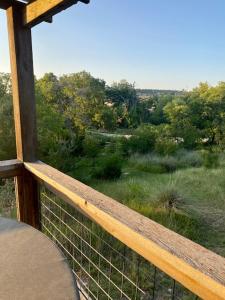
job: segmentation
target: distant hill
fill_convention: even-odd
[[[157,96],[166,95],[178,95],[183,93],[183,91],[177,90],[170,90],[154,89],[136,89],[138,96],[143,99],[152,96],[159,95]]]

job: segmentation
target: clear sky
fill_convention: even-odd
[[[95,76],[104,79],[109,83],[122,79],[126,79],[130,82],[136,82],[136,86],[140,88],[189,89],[196,85],[201,81],[207,81],[211,84],[215,84],[219,81],[225,80],[225,0],[92,0],[89,5],[79,4],[74,6],[54,17],[53,24],[42,23],[33,29],[33,41],[35,74],[39,77],[46,72],[53,72],[58,75],[86,70]],[[3,10],[0,14],[0,72],[9,72],[8,46],[5,17]]]

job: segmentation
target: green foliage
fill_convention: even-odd
[[[204,223],[205,227],[211,224],[211,233],[208,237],[210,248],[218,247],[218,252],[224,253],[224,226],[216,227],[215,216],[220,215],[223,221],[224,209],[224,167],[225,163],[221,159],[221,155],[216,152],[224,150],[225,140],[225,83],[221,82],[213,88],[207,84],[201,84],[191,92],[174,93],[169,95],[163,94],[152,95],[144,99],[137,95],[134,85],[124,81],[107,86],[103,80],[95,78],[86,72],[72,74],[58,77],[51,73],[46,74],[35,82],[38,119],[39,158],[50,164],[95,187],[148,217],[182,234],[195,240],[199,239],[201,228],[196,216]],[[9,159],[15,157],[15,145],[12,103],[11,81],[9,75],[0,73],[0,160]],[[0,192],[0,198],[5,200],[4,213],[9,214],[14,192],[12,182],[7,186],[1,181]],[[168,184],[171,180],[176,181],[172,187]],[[108,134],[107,131],[115,131],[115,134]],[[122,173],[124,159],[126,167]],[[212,148],[216,151],[206,151]],[[202,238],[201,243],[207,243]],[[194,147],[199,151],[193,151]]]
[[[215,152],[208,151],[204,151],[203,154],[203,163],[204,167],[209,168],[217,168],[219,165],[219,154]]]
[[[125,80],[121,80],[121,81],[117,83],[115,81],[111,87],[107,87],[106,91],[107,99],[111,100],[109,101],[116,104],[116,106],[125,105],[128,109],[129,110],[135,106],[136,106],[138,100],[137,98],[137,94],[134,85],[129,83]]]
[[[177,162],[176,158],[171,156],[167,156],[163,157],[155,155],[144,155],[146,156],[140,155],[135,155],[131,157],[129,161],[132,166],[141,171],[152,173],[167,173],[174,172],[177,168]]]
[[[149,119],[149,122],[155,125],[158,125],[162,124],[167,123],[167,119],[166,115],[164,111],[164,107],[169,103],[172,101],[174,96],[170,95],[166,95],[162,96],[155,96],[152,98],[151,111]]]
[[[190,149],[194,149],[200,136],[199,136],[197,128],[193,124],[190,118],[189,106],[187,104],[183,99],[176,99],[164,106],[164,111],[168,118],[170,122],[172,135],[175,139],[179,139],[183,142],[183,147]]]
[[[178,143],[173,139],[168,137],[168,138],[165,137],[161,138],[159,137],[156,141],[154,149],[156,153],[160,154],[161,155],[170,155],[176,153],[179,147]]]
[[[112,155],[107,155],[99,157],[96,164],[93,174],[93,176],[96,178],[109,180],[107,179],[115,179],[120,177],[122,172],[122,162],[121,158],[118,155],[114,154],[110,154]]]
[[[137,128],[134,132],[134,133],[127,142],[127,147],[129,152],[134,153],[136,152],[141,153],[145,153],[150,152],[154,149],[156,138],[157,132],[155,127],[151,125],[141,125],[141,126]]]
[[[223,144],[224,135],[223,131],[225,120],[225,82],[220,82],[217,86],[213,87],[209,86],[207,83],[201,83],[198,87],[178,98],[174,98],[172,102],[168,103],[164,108],[164,111],[171,125],[174,136],[182,138],[184,146],[189,149],[199,144],[204,146],[204,143],[210,145],[215,145]]]
[[[94,123],[97,124],[97,127],[103,129],[107,131],[111,131],[115,130],[117,125],[116,123],[117,121],[116,116],[117,118],[115,110],[109,107],[106,106],[103,108],[98,112],[97,111],[95,115],[93,118]]]
[[[66,75],[62,76],[59,80],[62,88],[62,92],[65,104],[64,107],[65,114],[73,124],[73,127],[82,132],[83,132],[88,128],[95,126],[97,127],[101,126],[102,118],[99,118],[98,115],[101,111],[105,109],[105,83],[103,80],[97,79],[93,77],[87,72],[83,71],[83,72]]]
[[[14,218],[16,217],[16,212],[15,193],[15,188],[14,181],[11,179],[7,180],[0,180],[0,218],[1,216],[5,217]]]
[[[60,109],[63,105],[62,91],[61,86],[59,80],[55,74],[51,73],[46,73],[43,77],[38,80],[36,80],[36,86],[35,84],[36,90],[36,95],[37,95],[42,98],[45,99],[45,103],[49,104],[52,106],[60,106]]]
[[[179,168],[183,168],[200,167],[203,165],[203,158],[200,152],[198,151],[193,151],[182,149],[180,149],[175,155],[179,163]]]
[[[16,157],[15,140],[14,125],[13,118],[12,97],[11,82],[10,75],[8,74],[0,73],[0,160],[2,160],[11,159]]]
[[[84,139],[82,143],[83,151],[84,155],[88,157],[95,157],[99,154],[101,145],[101,143],[98,137],[92,135],[86,134]]]
[[[74,132],[72,132],[70,128],[66,126],[66,121],[63,115],[62,115],[53,107],[45,102],[43,98],[39,96],[37,99],[37,122],[38,134],[39,148],[38,146],[39,154],[39,158],[51,165],[63,171],[67,171],[73,168],[72,157],[74,153],[78,152],[81,143],[78,135]]]
[[[161,192],[159,194],[157,198],[156,202],[159,207],[162,207],[170,210],[174,209],[178,209],[182,204],[184,202],[182,198],[174,188],[170,188],[166,190],[164,190]]]
[[[179,169],[197,167],[203,166],[203,159],[201,154],[195,151],[192,152],[184,150],[181,150],[174,155],[160,156],[156,154],[150,154],[144,155],[136,154],[132,155],[129,159],[129,166],[133,167],[140,171],[152,173],[170,173],[175,171]]]
[[[74,160],[74,164],[73,169],[69,172],[67,173],[71,176],[84,183],[89,184],[93,176],[93,172],[95,161],[94,162],[93,158],[85,157],[81,157],[83,158],[77,158]]]

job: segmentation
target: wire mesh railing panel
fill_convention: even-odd
[[[90,300],[95,299],[105,300],[109,299],[118,300],[142,300],[153,299],[157,300],[178,299],[188,300],[197,299],[197,297],[183,287],[140,256],[108,233],[98,225],[73,207],[58,198],[49,191],[43,190],[41,194],[41,217],[42,231],[50,237],[61,249],[67,258],[73,273],[76,278],[80,292],[84,299]]]
[[[15,188],[14,179],[0,179],[0,217],[4,217],[17,219],[16,218],[17,215],[16,210],[16,203]]]

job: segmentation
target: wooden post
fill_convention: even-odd
[[[7,16],[10,54],[13,95],[14,118],[15,124],[16,141],[17,151],[17,158],[24,162],[31,162],[36,160],[36,148],[37,143],[36,122],[35,95],[34,85],[33,64],[31,29],[23,27],[23,13],[21,5],[12,5],[7,10]],[[39,229],[39,196],[37,183],[30,173],[24,169],[22,175],[22,176],[16,178],[16,190],[18,219],[31,225]]]

